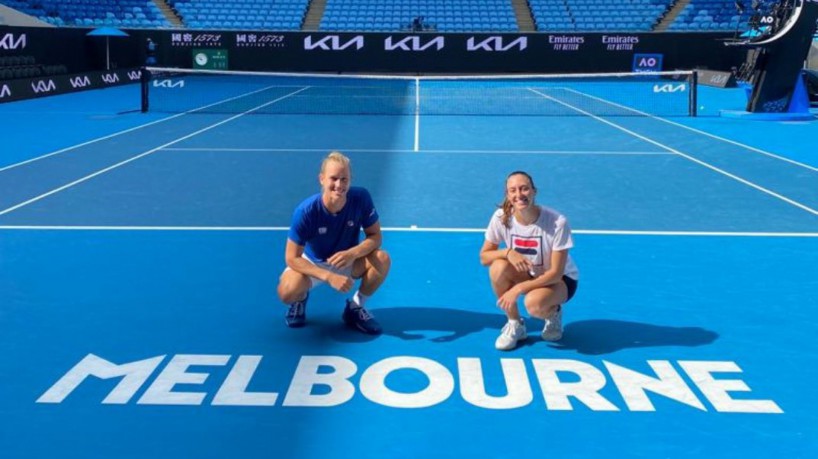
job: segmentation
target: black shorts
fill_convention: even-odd
[[[567,295],[566,302],[572,298],[576,292],[578,285],[578,281],[565,275],[563,275],[562,279],[565,284],[567,288]]]

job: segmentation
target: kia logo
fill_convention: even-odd
[[[476,37],[470,37],[467,41],[467,51],[487,51],[502,52],[510,49],[516,47],[521,51],[527,48],[527,37],[520,37],[506,44],[504,42],[503,37],[497,36],[492,36],[476,43]]]
[[[392,35],[385,39],[385,50],[388,51],[400,50],[405,51],[424,51],[433,47],[438,51],[444,48],[444,37],[442,36],[435,37],[424,44],[421,41],[421,37],[417,36],[408,36],[394,42]]]
[[[27,46],[26,34],[20,34],[15,40],[15,35],[11,33],[6,33],[0,40],[0,49],[9,50],[23,49]]]
[[[314,42],[311,35],[304,38],[304,50],[310,50],[319,49],[329,51],[340,51],[354,46],[356,51],[364,48],[364,37],[360,35],[353,37],[347,41],[342,43],[340,37],[336,35],[328,35]]]

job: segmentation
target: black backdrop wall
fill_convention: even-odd
[[[732,34],[717,33],[563,34],[547,33],[525,34],[472,34],[334,33],[202,31],[126,30],[130,37],[112,37],[108,39],[112,69],[134,68],[144,64],[146,56],[146,40],[148,36],[157,43],[157,65],[171,67],[225,67],[236,70],[318,72],[473,73],[575,73],[632,71],[636,59],[646,54],[661,60],[662,70],[703,68],[725,70],[740,66],[747,51],[723,45],[724,40],[732,38]],[[0,27],[0,55],[32,55],[40,65],[64,64],[73,73],[105,70],[106,38],[86,36],[90,29],[68,28],[22,28]],[[194,64],[197,55],[201,58]]]

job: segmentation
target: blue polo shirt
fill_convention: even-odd
[[[288,234],[288,238],[300,246],[305,246],[305,252],[308,258],[315,262],[322,262],[335,253],[356,246],[360,241],[361,229],[369,227],[378,221],[378,215],[368,191],[360,187],[350,187],[344,207],[336,214],[330,213],[323,204],[320,193],[309,197],[296,207]]]

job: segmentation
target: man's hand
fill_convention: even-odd
[[[342,269],[346,268],[350,266],[354,263],[355,259],[350,250],[338,251],[327,259],[327,263],[336,269]]]
[[[332,273],[328,276],[327,282],[331,287],[340,292],[345,293],[350,291],[354,285],[354,280],[350,277],[344,276],[340,274]]]

